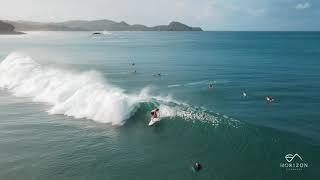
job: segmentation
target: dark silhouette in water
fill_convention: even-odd
[[[212,82],[210,82],[208,88],[210,89],[214,88],[214,83]]]
[[[97,32],[95,32],[91,35],[101,35],[103,33]]]
[[[273,102],[274,100],[275,99],[271,96],[267,96],[266,99],[269,103]]]
[[[200,171],[202,169],[202,165],[198,162],[197,161],[194,165],[194,167],[193,167],[196,172]]]

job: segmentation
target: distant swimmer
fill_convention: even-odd
[[[202,165],[198,162],[196,162],[193,167],[193,169],[197,172],[201,170],[202,169]]]
[[[210,82],[208,85],[209,90],[210,89],[214,88],[214,83]]]
[[[163,75],[160,73],[156,73],[158,74],[153,74],[153,76],[159,76],[159,77]]]
[[[269,103],[273,102],[274,100],[275,99],[271,96],[267,96],[266,99]]]
[[[247,95],[247,94],[244,90],[242,93],[243,97],[246,97]]]

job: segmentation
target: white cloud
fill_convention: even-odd
[[[311,7],[311,4],[308,2],[304,2],[306,3],[300,3],[295,6],[295,9],[299,10],[303,10]]]

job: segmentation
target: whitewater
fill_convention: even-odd
[[[8,90],[18,97],[31,97],[34,101],[47,103],[52,106],[48,112],[51,114],[62,114],[76,118],[85,118],[104,123],[110,123],[114,125],[122,125],[125,120],[129,118],[138,106],[140,102],[145,102],[151,98],[147,95],[146,90],[142,90],[139,94],[125,94],[122,89],[114,87],[106,82],[98,72],[92,71],[83,72],[79,73],[52,67],[45,67],[38,63],[30,57],[21,53],[14,52],[8,55],[0,64],[0,87]]]
[[[78,72],[51,66],[43,66],[29,56],[18,52],[12,52],[0,63],[0,88],[7,90],[17,97],[29,97],[35,102],[47,103],[50,107],[48,111],[49,114],[61,114],[79,119],[84,118],[92,120],[101,123],[108,123],[114,125],[122,125],[139,109],[141,105],[147,104],[149,108],[159,107],[161,116],[165,118],[179,117],[190,121],[199,120],[216,125],[223,119],[222,115],[217,114],[200,109],[194,108],[187,104],[178,101],[169,96],[165,97],[159,96],[151,96],[148,87],[143,88],[140,92],[131,94],[126,93],[123,89],[113,86],[106,81],[99,72],[91,70],[92,71]],[[228,122],[235,122],[230,117]]]

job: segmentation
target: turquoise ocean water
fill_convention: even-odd
[[[141,180],[160,179],[213,179],[222,180],[245,179],[269,180],[286,179],[319,179],[320,157],[320,32],[113,32],[98,36],[92,36],[87,32],[33,32],[20,36],[0,36],[0,179],[76,179]],[[159,106],[162,120],[151,128],[147,126],[150,119],[150,110]],[[198,173],[191,171],[191,165],[197,161],[201,162],[204,168]],[[269,95],[275,98],[275,102],[267,103],[264,98]],[[289,154],[300,155],[292,159],[285,157]],[[208,83],[213,83],[215,88],[208,88]]]

